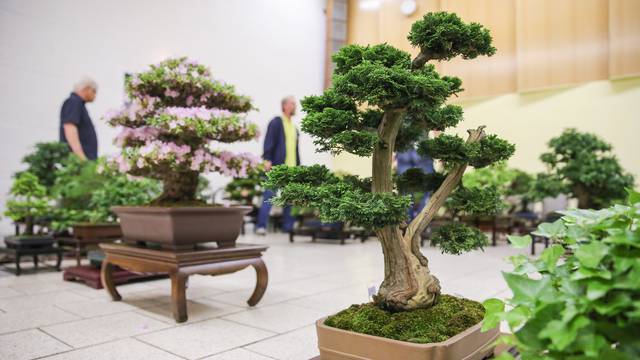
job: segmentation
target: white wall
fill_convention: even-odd
[[[116,0],[0,0],[0,211],[4,210],[4,201],[10,185],[10,174],[24,167],[19,161],[35,142],[56,140],[58,136],[59,109],[75,81],[85,74],[92,77],[100,84],[96,102],[87,105],[99,135],[100,155],[107,155],[116,151],[111,141],[116,132],[99,119],[107,109],[120,106],[124,98],[123,73],[138,71],[169,56],[188,56],[210,66],[215,77],[235,85],[238,92],[252,97],[258,109],[247,116],[265,127],[268,120],[278,113],[280,100],[285,95],[303,96],[320,93],[322,89],[325,27],[324,0],[138,0],[134,1]],[[301,157],[304,164],[330,162],[326,155],[316,154],[308,137],[301,135]],[[261,142],[233,144],[232,149],[261,153]],[[4,234],[9,228],[6,218],[0,227]],[[223,185],[224,178],[215,178],[213,186]]]

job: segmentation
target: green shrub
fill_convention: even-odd
[[[555,244],[544,250],[536,260],[520,255],[509,258],[515,267],[513,272],[504,273],[504,277],[514,296],[505,302],[491,298],[484,303],[486,314],[483,327],[489,329],[502,320],[507,322],[514,334],[503,338],[505,342],[516,345],[523,359],[639,359],[640,353],[640,193],[631,191],[627,205],[617,205],[603,210],[571,210],[563,212],[564,217],[553,224],[542,224],[535,233],[553,238]],[[527,247],[532,239],[527,236],[510,236],[515,247]],[[507,354],[501,359],[511,359]]]
[[[27,171],[36,176],[41,184],[49,191],[52,186],[54,185],[56,177],[56,171],[61,168],[63,163],[66,161],[70,154],[69,146],[65,143],[54,141],[56,142],[37,143],[35,146],[36,150],[33,152],[26,155],[22,160],[22,162],[28,165]]]
[[[33,226],[35,218],[48,215],[51,210],[50,200],[47,196],[46,188],[40,184],[37,176],[29,172],[22,172],[15,178],[10,191],[10,197],[6,204],[7,211],[3,214],[15,221],[24,221],[26,224],[25,235],[33,235]]]

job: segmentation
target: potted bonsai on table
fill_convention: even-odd
[[[427,259],[420,251],[420,236],[449,196],[455,198],[460,211],[476,214],[493,211],[502,205],[499,194],[491,189],[458,187],[467,166],[482,167],[511,157],[515,146],[492,135],[486,135],[482,127],[470,130],[467,138],[444,134],[427,140],[427,132],[456,126],[462,119],[462,107],[445,103],[447,98],[461,91],[461,81],[454,77],[440,76],[428,61],[447,60],[459,55],[467,59],[495,53],[489,32],[480,25],[463,23],[457,15],[440,12],[428,14],[412,26],[408,40],[421,51],[412,61],[409,54],[386,44],[371,46],[348,45],[334,55],[335,69],[332,86],[321,95],[306,97],[301,104],[307,113],[301,128],[313,137],[321,150],[337,153],[345,151],[362,156],[372,155],[372,183],[367,187],[367,179],[339,178],[323,166],[297,167],[278,166],[269,171],[266,186],[281,190],[275,203],[309,206],[317,209],[323,221],[348,221],[353,224],[373,228],[382,246],[384,258],[385,276],[372,304],[355,305],[327,319],[318,320],[317,326],[321,359],[481,359],[492,351],[491,344],[498,334],[498,328],[482,334],[479,327],[484,311],[481,303],[440,294],[440,282],[430,271]],[[405,184],[410,182],[433,190],[433,194],[425,208],[410,222],[406,222],[409,197],[399,195],[391,173],[393,152],[417,145],[419,150],[444,162],[445,173],[424,174],[416,168],[403,174]],[[456,253],[482,247],[487,239],[482,233],[463,224],[455,223],[440,228],[436,236],[443,252]]]
[[[124,127],[115,142],[122,147],[122,152],[114,160],[121,172],[158,179],[163,183],[163,193],[146,206],[128,206],[114,207],[113,211],[119,216],[125,240],[154,242],[171,249],[191,248],[198,243],[215,241],[220,246],[233,246],[241,228],[243,215],[252,209],[246,206],[228,207],[210,205],[196,198],[199,174],[205,172],[217,172],[234,177],[245,177],[248,171],[258,165],[260,159],[249,153],[235,154],[227,151],[215,150],[209,147],[210,142],[230,143],[255,139],[258,135],[257,126],[248,122],[241,114],[253,109],[248,97],[236,95],[233,87],[212,78],[209,69],[185,58],[177,58],[164,61],[128,78],[126,86],[131,103],[120,110],[111,112],[105,117],[109,124]]]

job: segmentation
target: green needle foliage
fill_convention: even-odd
[[[55,174],[58,169],[62,167],[64,162],[69,157],[70,153],[69,147],[66,143],[58,142],[48,142],[44,143],[37,143],[35,146],[35,151],[25,156],[22,160],[22,162],[28,165],[27,171],[36,176],[41,184],[49,191],[55,182]]]
[[[551,139],[549,143],[550,151],[541,155],[540,160],[547,165],[547,172],[539,175],[536,184],[536,192],[541,196],[556,196],[562,192],[578,199],[578,208],[602,208],[624,198],[626,194],[625,189],[633,187],[634,183],[634,177],[624,171],[612,151],[612,146],[593,134],[589,133],[581,133],[574,129],[567,129],[558,137]]]
[[[388,145],[379,136],[384,117],[396,113],[400,114],[402,122],[395,140],[395,150],[403,150],[418,147],[423,153],[446,163],[448,168],[465,163],[479,168],[508,158],[514,153],[514,146],[491,134],[474,143],[466,143],[462,137],[446,135],[426,140],[429,130],[441,130],[458,125],[463,117],[462,107],[445,103],[448,98],[463,90],[459,78],[438,75],[433,64],[416,65],[408,53],[385,44],[371,46],[351,45],[344,47],[333,56],[335,67],[332,86],[321,95],[305,97],[301,104],[308,115],[302,120],[302,130],[311,135],[318,150],[337,154],[344,151],[360,156],[369,156]],[[289,168],[280,165],[268,173],[267,187],[282,190],[274,202],[278,204],[289,203],[317,208],[324,221],[346,221],[373,228],[400,224],[406,220],[405,208],[410,205],[408,198],[399,194],[404,192],[435,190],[441,185],[447,173],[425,174],[415,168],[396,178],[395,191],[388,193],[371,193],[370,180],[364,183],[357,178],[343,179],[334,176],[325,167]],[[445,60],[460,55],[468,59],[495,53],[489,32],[480,25],[463,23],[457,15],[446,13],[429,13],[414,25],[409,36],[411,43],[432,59]],[[496,210],[485,203],[472,206],[467,200],[466,209],[474,208],[474,213],[486,208],[491,213]],[[472,195],[471,201],[486,199],[478,194],[462,191],[456,196],[461,203],[463,195]]]
[[[519,254],[510,258],[515,270],[502,274],[514,296],[504,302],[497,299],[488,299],[484,304],[486,311],[483,327],[488,329],[505,320],[514,333],[501,340],[517,346],[523,360],[536,359],[560,360],[569,359],[611,359],[630,360],[640,358],[640,229],[640,193],[630,191],[627,205],[618,205],[600,210],[571,210],[563,212],[564,217],[553,224],[542,224],[535,233],[551,237],[557,243],[543,251],[536,260]],[[532,239],[528,235],[523,237],[509,237],[514,247],[528,247]],[[513,359],[505,355],[500,359]]]

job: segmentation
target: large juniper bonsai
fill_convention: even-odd
[[[267,186],[282,190],[274,202],[315,207],[324,221],[346,221],[358,225],[374,228],[383,248],[386,275],[374,301],[380,306],[394,311],[429,307],[436,302],[440,293],[440,282],[429,271],[427,258],[420,252],[420,236],[448,197],[453,194],[461,211],[470,213],[485,212],[501,205],[498,196],[483,196],[484,188],[456,189],[467,166],[482,167],[507,158],[514,152],[514,146],[492,135],[486,135],[482,127],[470,130],[467,139],[452,135],[443,135],[427,140],[428,132],[456,126],[462,119],[462,107],[446,103],[447,98],[463,90],[459,78],[438,75],[430,61],[450,59],[459,55],[466,59],[495,54],[489,31],[476,23],[464,24],[457,15],[441,12],[428,14],[413,25],[408,39],[421,51],[412,62],[409,54],[386,44],[370,46],[350,45],[343,48],[332,58],[336,65],[332,87],[319,96],[311,96],[304,99],[302,105],[307,114],[302,123],[302,129],[313,137],[320,150],[335,153],[345,151],[361,156],[372,156],[372,179],[360,179],[352,177],[340,179],[323,166],[289,168],[285,166],[275,167],[268,175]],[[420,151],[444,163],[444,173],[426,174],[412,168],[394,182],[392,167],[393,152],[415,147]],[[482,245],[486,239],[480,232],[460,224],[452,224],[438,236],[444,250],[455,253]],[[408,189],[412,187],[434,191],[429,203],[410,223],[406,222],[407,208],[410,204],[410,197],[399,195],[397,183]]]

